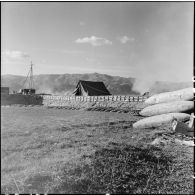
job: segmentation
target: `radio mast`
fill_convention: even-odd
[[[34,84],[33,75],[33,67],[34,63],[33,65],[31,60],[30,69],[25,80],[23,85],[23,89],[22,90],[21,88],[19,93],[27,95],[25,94],[35,94]],[[29,87],[27,88],[25,88],[25,85],[26,83],[26,87]]]
[[[33,74],[33,65],[31,60],[30,70],[30,74],[29,79],[30,77],[29,85],[29,89],[33,89],[34,87]]]

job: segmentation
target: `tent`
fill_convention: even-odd
[[[87,81],[80,80],[77,85],[76,88],[73,93],[76,96],[102,96],[111,95],[109,91],[107,89],[103,82],[99,82]]]

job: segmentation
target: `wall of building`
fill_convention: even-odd
[[[8,95],[9,93],[9,87],[1,87],[1,94],[3,94]]]
[[[10,95],[1,94],[1,105],[11,105],[15,104],[30,105],[42,105],[43,103],[43,97],[39,96],[26,95],[16,94],[8,94]]]

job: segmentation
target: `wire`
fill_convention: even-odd
[[[28,78],[30,71],[29,71],[25,80],[23,84],[23,89],[24,87],[24,86]]]
[[[22,87],[24,88],[26,82],[29,76],[29,88],[33,88],[34,86],[33,74],[32,69],[32,64],[31,67],[24,82]]]

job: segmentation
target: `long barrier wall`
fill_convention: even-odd
[[[107,101],[111,102],[109,101],[132,102],[142,102],[146,100],[147,98],[148,97],[140,96],[123,96],[119,95],[109,96],[86,96],[88,97],[80,96],[68,96],[50,95],[43,95],[43,104],[46,100],[49,104],[49,102],[58,101],[70,101],[87,102],[92,102]]]
[[[88,97],[80,96],[70,96],[50,95],[34,95],[36,96],[29,95],[25,95],[15,94],[3,95],[2,93],[1,98],[1,105],[21,104],[28,105],[49,105],[53,104],[58,105],[67,105],[73,102],[80,104],[87,103],[109,102],[123,103],[128,102],[144,102],[147,98],[148,97],[138,96],[123,96],[119,95],[109,96],[86,96]]]

